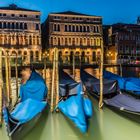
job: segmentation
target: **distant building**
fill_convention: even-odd
[[[20,57],[21,55],[22,57],[23,62],[29,63],[31,61],[35,61],[38,59],[42,59],[40,58],[42,46],[41,45],[41,35],[40,16],[40,12],[38,11],[31,10],[17,7],[16,5],[12,4],[13,5],[9,5],[9,7],[0,7],[0,47],[4,48],[3,49],[3,54],[4,56],[7,51],[10,56],[14,56],[16,55]]]
[[[117,24],[110,25],[108,26],[104,26],[103,31],[104,29],[104,43],[106,50],[106,60],[107,60],[113,63],[135,63],[135,62],[140,60],[140,25],[134,24],[125,24],[119,23]]]
[[[42,26],[43,46],[44,49],[48,49],[49,51],[49,56],[50,60],[52,60],[53,52],[53,48],[58,46],[59,50],[59,60],[61,60],[66,63],[68,62],[72,62],[72,58],[74,54],[77,63],[81,60],[83,62],[91,63],[96,62],[96,58],[101,55],[100,54],[100,50],[102,39],[103,41],[102,34],[102,17],[98,16],[92,16],[79,13],[72,12],[70,11],[66,11],[68,12],[54,13],[49,14],[48,18],[47,19]]]

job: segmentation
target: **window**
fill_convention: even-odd
[[[59,16],[55,16],[54,19],[56,20],[60,20],[60,17]]]
[[[13,17],[15,17],[15,14],[10,15]]]
[[[14,23],[12,23],[12,29],[14,29]]]
[[[39,30],[39,24],[36,24],[36,30]]]
[[[80,32],[82,32],[82,26],[80,26]]]
[[[2,27],[2,23],[0,21],[0,30]]]
[[[67,29],[67,25],[65,25],[65,32],[69,31]]]
[[[84,32],[86,32],[86,27],[84,25]]]
[[[75,32],[75,26],[73,24],[72,29],[72,31]]]
[[[58,25],[58,31],[60,31],[60,25]]]
[[[79,32],[79,28],[77,24],[76,28],[76,32]]]
[[[0,14],[0,18],[2,16],[1,12]]]
[[[71,25],[69,25],[69,32],[71,32]]]
[[[23,29],[23,23],[20,23],[20,29]]]
[[[69,18],[66,17],[63,19],[67,20]]]
[[[90,28],[91,27],[87,26],[87,32],[90,32]]]
[[[68,45],[68,40],[69,39],[65,38],[65,45]]]
[[[19,29],[19,25],[20,24],[16,23],[16,29]]]
[[[27,29],[27,23],[24,24],[24,29]]]
[[[27,17],[27,15],[24,15],[24,17]]]
[[[56,24],[54,24],[54,31],[58,30],[57,29]]]
[[[3,23],[3,28],[6,28],[6,22]]]
[[[19,17],[23,17],[23,15],[19,15]]]
[[[10,23],[8,21],[8,29],[10,29]]]
[[[7,14],[3,14],[4,18],[6,15]]]
[[[36,15],[36,18],[39,19],[39,15]]]

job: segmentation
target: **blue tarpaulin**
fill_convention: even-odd
[[[75,96],[72,96],[67,99],[66,101],[62,101],[58,104],[58,108],[70,119],[74,122],[77,127],[81,130],[81,132],[85,133],[87,130],[87,124],[85,115],[83,105],[83,100],[82,96],[80,92],[81,92],[81,87],[79,84],[78,89],[79,87],[78,92],[80,93]]]
[[[20,90],[20,95],[21,101],[24,101],[29,98],[36,100],[41,101],[45,99],[47,94],[47,88],[44,80],[37,72],[33,71],[30,78],[25,84],[21,85]]]
[[[88,90],[93,92],[99,96],[100,94],[100,80],[95,77],[92,75],[88,73],[82,69],[81,70],[81,79],[84,84]],[[117,93],[119,90],[119,89],[118,85],[117,80],[113,80],[109,79],[110,80],[106,79],[103,79],[103,84],[104,82],[103,87],[103,93],[104,95],[108,95],[113,93]]]
[[[25,84],[21,85],[20,92],[20,94],[21,102],[17,104],[13,111],[10,114],[6,107],[4,107],[3,112],[4,119],[7,126],[9,126],[10,129],[9,131],[11,132],[15,131],[16,125],[17,123],[17,125],[25,123],[31,120],[37,115],[43,111],[47,104],[47,102],[45,101],[47,94],[47,88],[44,80],[43,79],[37,72],[33,71],[29,79]],[[15,126],[10,126],[12,124],[9,122],[15,123]],[[14,121],[16,122],[13,122]]]
[[[121,110],[126,110],[128,111],[140,113],[140,100],[133,97],[129,95],[121,94],[118,95],[110,99],[104,100],[104,101],[107,105],[115,107]]]
[[[140,95],[140,79],[138,78],[130,78],[132,77],[128,78],[125,78],[120,76],[107,71],[104,71],[104,78],[113,80],[117,80],[120,88],[122,90],[133,92],[135,94]]]
[[[87,118],[90,118],[92,115],[92,104],[89,98],[86,98],[86,100],[83,96],[83,91],[82,84],[80,83],[73,87],[73,90],[69,90],[75,92],[73,96],[67,97],[69,98],[64,101],[62,99],[62,101],[58,103],[58,107],[63,114],[69,118],[80,130],[83,134],[84,133],[86,132],[88,127]],[[71,88],[71,84],[75,84],[76,82],[69,76],[65,73],[63,71],[63,77],[65,74],[65,79],[64,81],[62,77],[60,77],[60,81],[62,81],[59,83],[66,85],[64,84],[68,84],[64,82],[66,80],[71,81],[69,85]],[[70,95],[72,95],[71,92]]]
[[[21,123],[25,123],[33,119],[37,114],[41,113],[44,108],[45,108],[47,103],[46,102],[42,102],[35,100],[33,100],[29,98],[29,99],[26,100],[18,104],[14,110],[11,114],[12,117],[17,120]]]

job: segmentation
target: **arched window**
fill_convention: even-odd
[[[86,32],[86,26],[82,27],[85,29],[82,31]]]
[[[10,22],[8,22],[8,29],[10,29],[11,25],[10,27]]]
[[[71,25],[69,25],[69,32],[71,32]]]
[[[80,32],[83,32],[82,27],[81,25],[80,28]]]
[[[57,28],[55,23],[54,26],[54,31],[57,31]]]
[[[87,42],[87,46],[90,46],[90,39],[88,37]]]
[[[24,23],[24,29],[27,29],[27,23]]]
[[[6,22],[3,23],[3,28],[6,28]]]
[[[74,47],[75,43],[75,38],[73,38],[72,40],[72,44]]]
[[[53,37],[51,37],[51,45],[53,45]]]
[[[23,23],[20,23],[20,29],[23,29]]]
[[[0,30],[2,27],[2,22],[0,22]]]
[[[29,39],[29,45],[32,45],[32,36],[30,36]]]
[[[82,47],[83,43],[82,38],[80,38],[80,44]]]
[[[79,32],[79,28],[77,24],[76,28],[76,32]]]
[[[60,31],[60,25],[58,23],[57,31]]]
[[[14,27],[14,23],[12,23],[12,29],[16,28]]]
[[[65,38],[65,43],[66,47],[68,44],[68,40],[69,39]]]
[[[90,32],[90,28],[91,27],[87,26],[87,32]]]
[[[19,25],[20,24],[16,23],[16,29],[19,29]]]
[[[67,25],[65,25],[65,32],[69,31],[67,29]]]
[[[60,47],[61,42],[59,37],[58,40],[58,44]]]
[[[75,26],[73,24],[72,29],[72,31],[75,32]]]

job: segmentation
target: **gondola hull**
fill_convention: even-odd
[[[23,140],[23,138],[29,134],[29,131],[30,133],[33,129],[41,119],[44,113],[49,110],[49,109],[48,105],[44,110],[34,117],[33,119],[26,123],[18,126],[15,132],[10,135],[9,136],[9,140]]]
[[[114,112],[122,116],[123,117],[125,117],[129,119],[138,123],[140,123],[140,113],[130,112],[130,111],[118,109],[119,108],[115,107],[105,104],[106,106]]]

